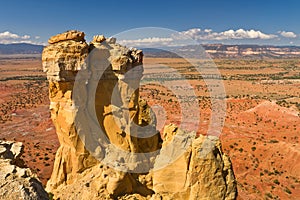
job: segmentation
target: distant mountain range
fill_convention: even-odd
[[[206,44],[201,46],[197,45],[192,45],[181,47],[172,47],[167,50],[163,50],[151,48],[147,48],[143,49],[144,53],[147,57],[180,57],[177,55],[199,55],[200,52],[204,56],[203,48],[205,49],[205,53],[209,54],[213,58],[251,58],[255,59],[270,58],[300,58],[300,47],[296,46],[282,46],[260,45],[235,45],[213,44]],[[0,44],[0,55],[17,54],[41,54],[44,46],[40,45],[36,45],[23,43],[17,44]]]
[[[40,45],[36,45],[24,43],[18,43],[14,44],[0,44],[0,54],[4,55],[13,54],[41,54],[42,50],[43,50],[44,46]]]
[[[212,44],[208,45],[203,45],[206,51],[211,57],[216,58],[300,58],[300,47],[294,46],[278,46],[262,45],[264,46],[256,45],[229,45],[215,44]]]
[[[261,45],[263,46],[257,45],[235,45],[213,44],[206,44],[201,46],[197,45],[192,45],[180,47],[172,47],[167,50],[163,50],[148,48],[150,49],[144,49],[144,54],[149,57],[181,57],[177,55],[183,55],[187,57],[202,54],[203,58],[208,54],[212,58],[251,58],[255,59],[270,58],[300,58],[300,47],[296,46],[281,46]],[[202,50],[205,49],[205,52]]]

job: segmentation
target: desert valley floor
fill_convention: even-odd
[[[221,138],[223,150],[230,156],[238,183],[238,199],[300,199],[300,140],[299,136],[300,130],[300,61],[295,59],[242,60],[216,59],[214,61],[222,76],[226,94],[226,116]],[[25,145],[23,157],[25,164],[38,174],[44,185],[51,174],[55,153],[59,145],[54,126],[50,118],[48,92],[46,77],[42,70],[40,58],[33,56],[0,57],[0,139],[20,141]],[[210,121],[211,107],[210,94],[205,82],[194,77],[196,72],[185,60],[177,58],[149,58],[145,57],[144,64],[160,64],[169,66],[175,69],[183,75],[190,78],[189,83],[194,89],[195,94],[198,98],[200,110],[200,124],[197,134],[206,134]],[[179,124],[181,115],[180,104],[173,92],[160,85],[150,84],[140,87],[141,98],[146,99],[149,105],[161,105],[165,111],[165,124],[173,123]]]

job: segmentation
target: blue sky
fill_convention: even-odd
[[[89,41],[94,34],[102,34],[110,36],[129,29],[141,27],[160,27],[172,29],[178,31],[195,39],[202,43],[212,43],[247,44],[251,43],[260,44],[289,45],[300,45],[300,28],[299,24],[300,18],[300,1],[296,0],[254,0],[250,1],[238,0],[219,0],[193,1],[189,0],[173,1],[162,1],[157,0],[151,1],[102,1],[50,0],[38,1],[30,0],[22,1],[11,0],[1,1],[0,22],[0,43],[26,42],[33,43],[45,43],[50,36],[72,29],[77,29],[85,32]]]

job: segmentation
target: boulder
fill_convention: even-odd
[[[79,42],[83,42],[85,41],[84,38],[85,35],[84,32],[82,32],[75,30],[72,30],[65,32],[51,37],[48,41],[49,44],[53,44],[63,41],[71,40]]]
[[[97,35],[93,37],[93,39],[92,43],[101,43],[107,39],[103,36],[105,35]]]
[[[32,173],[30,169],[26,168],[22,165],[23,163],[20,157],[22,154],[23,145],[19,142],[4,141],[0,141],[0,199],[13,199],[36,200],[48,200],[48,194],[44,189],[41,183],[37,178],[36,174]]]
[[[153,172],[153,189],[155,193],[160,195],[164,199],[180,199],[195,200],[218,199],[235,199],[237,194],[236,181],[232,170],[232,166],[229,157],[222,153],[220,141],[217,136],[206,136],[200,135],[199,137],[192,139],[190,147],[181,155],[176,156],[180,146],[186,141],[180,139],[178,142],[174,142],[174,148],[168,148],[171,142],[181,137],[176,138],[177,135],[186,135],[189,133],[183,133],[179,128],[172,124],[163,129],[165,138],[161,152],[156,158],[155,165],[159,164],[166,161],[166,157],[177,157],[177,159],[171,162],[166,164],[166,166]]]

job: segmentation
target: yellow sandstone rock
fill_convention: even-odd
[[[64,33],[56,35],[51,37],[48,41],[49,44],[53,44],[58,42],[70,40],[81,42],[82,40],[84,43],[84,36],[85,36],[84,32],[82,32],[74,30],[69,30],[71,31],[68,31]]]
[[[95,36],[89,46],[85,41],[83,32],[75,31],[69,31],[49,38],[49,46],[44,48],[42,58],[44,71],[46,72],[49,83],[49,92],[51,116],[60,142],[60,146],[56,154],[52,175],[47,184],[46,190],[54,194],[54,199],[153,199],[227,199],[236,199],[236,183],[229,158],[221,152],[219,138],[202,136],[194,138],[192,133],[186,133],[173,125],[167,126],[163,135],[163,141],[156,129],[156,120],[153,113],[145,101],[139,99],[139,83],[143,73],[143,54],[141,50],[127,48],[117,44],[115,38],[105,39],[103,35]],[[104,135],[100,137],[102,130]],[[106,139],[110,143],[105,143]]]

